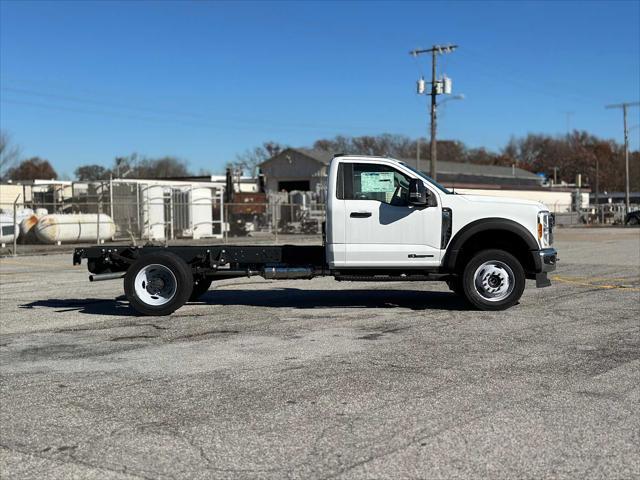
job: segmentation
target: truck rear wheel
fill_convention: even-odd
[[[125,276],[124,283],[125,294],[134,310],[144,315],[160,316],[169,315],[186,303],[193,290],[193,275],[187,264],[179,257],[172,253],[166,252],[159,252],[143,256],[130,266]]]
[[[493,249],[482,251],[473,256],[464,269],[462,277],[462,285],[464,294],[468,301],[480,310],[504,310],[516,304],[524,291],[525,283],[525,274],[522,266],[518,260],[507,251]]]

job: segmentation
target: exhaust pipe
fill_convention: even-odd
[[[123,278],[125,276],[126,272],[115,272],[115,273],[93,274],[89,275],[89,278],[90,282],[95,282],[99,281],[112,280]]]

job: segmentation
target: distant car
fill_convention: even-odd
[[[628,213],[625,218],[625,225],[633,225],[635,226],[640,225],[640,210],[636,210],[638,211],[633,211]]]

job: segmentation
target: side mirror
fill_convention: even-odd
[[[427,206],[429,198],[429,192],[422,180],[418,179],[412,178],[409,184],[409,204],[417,206]]]

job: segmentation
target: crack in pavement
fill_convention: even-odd
[[[55,463],[68,464],[73,464],[92,469],[107,471],[115,473],[128,475],[129,477],[144,480],[156,480],[157,476],[147,476],[143,474],[129,472],[126,466],[122,466],[121,468],[111,468],[111,467],[95,465],[89,462],[77,458],[71,454],[66,458],[58,457],[52,457],[40,454],[39,452],[22,449],[18,447],[4,444],[0,444],[0,448],[18,453],[24,455],[32,456],[37,458]]]

